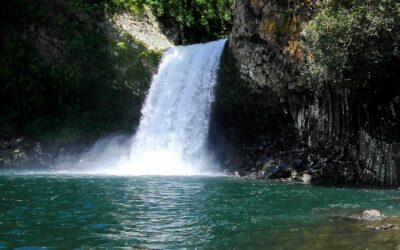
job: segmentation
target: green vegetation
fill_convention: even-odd
[[[400,25],[400,3],[396,0],[356,0],[344,1],[326,0],[319,2],[317,6],[318,12],[312,20],[306,24],[304,31],[304,42],[303,46],[307,54],[303,75],[305,80],[320,89],[332,87],[337,88],[345,87],[364,88],[376,88],[383,85],[395,85],[400,69]]]
[[[130,131],[139,118],[141,105],[151,79],[152,72],[160,57],[160,52],[146,50],[144,45],[107,23],[107,14],[104,5],[77,0],[69,2],[58,1],[42,2],[17,0],[3,4],[1,12],[3,19],[0,29],[1,36],[0,41],[0,108],[1,125],[0,130],[4,133],[22,133],[32,136],[63,142],[69,142],[96,137],[104,133],[120,130]]]
[[[148,50],[145,46],[129,35],[115,28],[110,21],[115,13],[124,10],[138,15],[145,5],[149,6],[166,26],[174,26],[181,42],[197,42],[203,39],[211,39],[227,35],[231,28],[231,22],[234,0],[195,0],[191,1],[177,0],[162,1],[158,0],[95,0],[47,1],[17,0],[3,3],[0,12],[2,18],[0,25],[0,132],[21,134],[63,142],[70,142],[95,138],[102,134],[119,130],[130,131],[140,119],[140,109],[150,82],[152,73],[156,68],[161,56],[161,52]]]
[[[185,43],[191,43],[203,40],[211,40],[224,37],[230,34],[232,26],[232,21],[234,9],[234,0],[113,0],[109,5],[111,9],[124,9],[135,13],[139,12],[144,5],[150,6],[155,12],[158,17],[168,26],[173,25],[177,27],[179,35],[180,42]]]

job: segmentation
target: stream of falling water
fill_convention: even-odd
[[[207,151],[206,146],[210,121],[210,116],[214,99],[214,90],[217,80],[217,73],[220,62],[220,58],[227,39],[207,43],[173,47],[167,50],[162,59],[157,73],[153,77],[150,89],[142,109],[142,115],[138,130],[128,145],[123,138],[113,137],[104,139],[96,143],[89,151],[84,153],[77,164],[71,167],[68,159],[62,158],[56,166],[57,172],[123,175],[212,175],[218,174],[218,168]]]
[[[213,170],[213,163],[206,151],[205,146],[208,134],[211,109],[214,98],[214,88],[221,55],[226,39],[207,43],[173,47],[165,52],[157,74],[153,78],[150,90],[142,110],[142,116],[138,130],[133,140],[129,162],[134,174],[149,175],[182,175],[205,174]]]
[[[204,175],[216,173],[217,169],[205,147],[208,134],[212,104],[214,100],[214,89],[217,79],[217,73],[221,55],[226,39],[202,44],[197,44],[186,46],[178,46],[171,48],[165,52],[157,73],[153,78],[149,92],[142,110],[142,116],[139,127],[133,139],[129,158],[119,159],[115,167],[106,166],[102,169],[112,173],[135,175]]]

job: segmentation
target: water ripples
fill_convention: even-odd
[[[55,247],[71,249],[81,247],[127,247],[153,249],[198,248],[202,249],[217,248],[229,248],[275,244],[284,240],[289,243],[300,239],[301,232],[317,223],[327,223],[329,216],[372,207],[382,210],[387,213],[400,213],[399,190],[347,189],[326,188],[261,182],[222,177],[133,177],[47,176],[0,174],[0,245],[10,248],[32,246]],[[287,239],[288,232],[292,235],[292,239]]]

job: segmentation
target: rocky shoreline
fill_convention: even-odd
[[[72,145],[68,145],[51,143],[47,143],[42,140],[21,136],[11,135],[3,135],[0,139],[0,169],[49,169],[59,160],[66,157],[78,159],[81,153],[89,149],[92,142],[79,143],[75,143]]]
[[[328,186],[333,185],[364,185],[364,183],[358,181],[361,168],[355,164],[344,155],[335,153],[331,150],[332,153],[326,154],[329,150],[321,151],[317,149],[310,149],[305,143],[301,143],[292,136],[277,138],[276,136],[266,135],[259,137],[256,144],[246,145],[242,145],[232,150],[227,154],[219,156],[221,168],[228,174],[233,176],[261,180],[269,180],[292,183],[319,184]],[[68,160],[68,162],[79,162],[79,159],[95,145],[95,142],[75,143],[72,145],[52,144],[39,140],[21,136],[2,136],[0,139],[0,169],[49,169],[57,163],[64,160]]]
[[[400,243],[399,239],[400,235],[400,218],[397,216],[386,216],[379,211],[374,209],[367,209],[369,210],[360,211],[356,214],[332,216],[327,224],[318,226],[314,230],[320,233],[322,232],[325,234],[330,236],[343,234],[345,232],[353,237],[347,239],[343,239],[344,242],[352,243],[350,241],[357,242],[357,239],[368,239],[371,245],[368,246],[368,249],[381,249],[383,243],[384,243],[391,247],[386,249],[393,249],[397,250],[400,249]],[[321,243],[324,247],[318,249],[325,249],[330,246],[325,242]],[[361,249],[361,247],[355,244],[352,244],[353,249]],[[312,233],[306,236],[312,237]]]
[[[278,138],[271,136],[260,136],[258,142],[252,146],[244,146],[236,150],[224,159],[222,163],[224,169],[228,169],[231,174],[237,176],[263,180],[273,180],[285,182],[313,183],[326,185],[347,184],[357,184],[357,176],[359,173],[355,170],[359,168],[342,154],[337,154],[332,150],[330,154],[326,154],[327,151],[320,151],[316,149],[311,149],[304,143],[298,142],[294,137]]]
[[[30,165],[38,167],[44,167],[51,157],[49,154],[44,153],[42,143],[36,140],[30,139],[25,138],[20,136],[2,136],[0,139],[0,166],[3,168],[17,168],[21,167],[25,165]]]
[[[309,149],[305,144],[299,143],[294,143],[294,139],[289,137],[285,138],[277,139],[270,136],[261,136],[257,146],[249,147],[244,147],[239,151],[235,151],[225,158],[221,164],[228,174],[248,178],[264,180],[275,180],[285,182],[320,183],[325,184],[335,184],[354,183],[356,173],[352,172],[353,166],[340,155],[326,155],[323,157],[315,151]],[[60,145],[47,143],[39,140],[21,136],[2,136],[0,139],[0,168],[5,169],[25,168],[34,169],[48,169],[63,158],[76,158],[75,161],[78,161],[79,157],[93,146],[93,142],[81,143],[76,143],[73,145]]]

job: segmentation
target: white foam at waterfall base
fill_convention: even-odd
[[[142,115],[139,127],[133,139],[128,157],[120,154],[121,148],[116,148],[102,152],[94,149],[90,154],[101,160],[102,164],[95,163],[94,173],[101,173],[123,175],[202,175],[213,174],[217,173],[217,167],[207,152],[206,143],[209,127],[211,109],[214,98],[214,90],[221,55],[226,39],[207,43],[173,47],[166,51],[163,57],[157,73],[153,78],[150,89],[142,110]],[[92,164],[83,157],[83,164]],[[113,152],[113,156],[108,156],[108,152]]]
[[[154,76],[151,87],[143,108],[141,121],[137,132],[133,140],[130,160],[134,173],[145,174],[179,175],[184,174],[200,174],[212,171],[211,163],[205,148],[208,133],[211,107],[214,100],[214,90],[221,53],[226,40],[222,40],[208,43],[173,47],[166,52],[159,67],[158,73]]]

